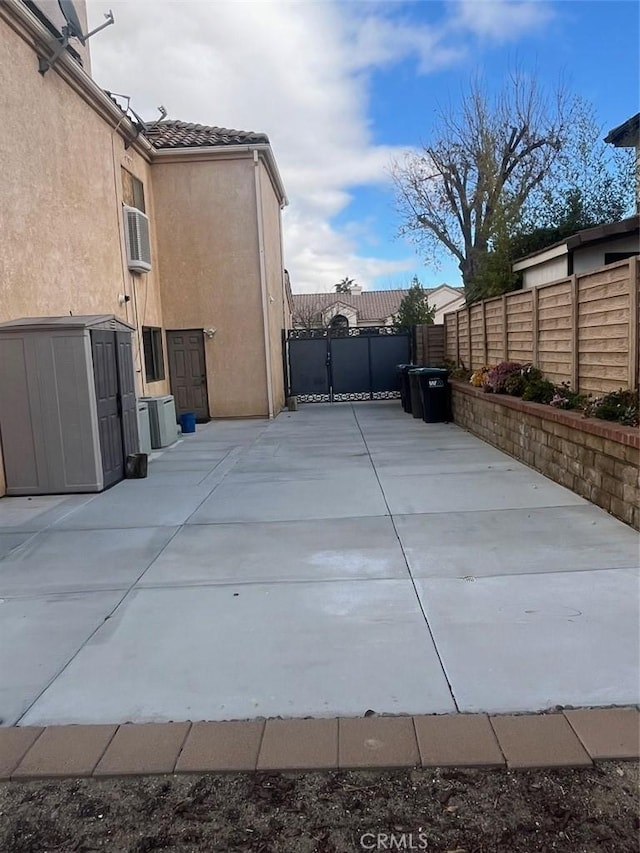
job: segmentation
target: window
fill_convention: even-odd
[[[604,264],[606,265],[614,263],[628,259],[628,258],[636,256],[639,253],[635,251],[629,251],[625,252],[615,252],[605,253],[604,260]]]
[[[142,212],[146,212],[145,208],[144,191],[144,185],[140,180],[123,168],[122,175],[123,200],[126,205],[136,208]]]
[[[161,328],[151,327],[143,327],[142,331],[143,341],[146,382],[153,382],[163,380],[165,376],[163,355],[162,334]]]
[[[348,320],[345,316],[341,314],[335,315],[330,324],[331,330],[348,330],[349,326]]]

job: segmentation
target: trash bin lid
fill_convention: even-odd
[[[443,368],[435,368],[426,367],[418,369],[420,370],[411,372],[418,372],[423,375],[429,375],[442,377],[448,375],[449,371]]]

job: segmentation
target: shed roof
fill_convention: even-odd
[[[134,327],[113,315],[64,315],[62,316],[30,317],[17,319],[0,323],[0,331],[21,330],[47,330],[60,329],[107,328],[117,331],[136,331]]]
[[[548,245],[541,249],[517,259],[514,263],[513,269],[520,269],[516,266],[524,262],[538,257],[559,247],[563,247],[567,252],[577,248],[595,244],[601,241],[615,237],[628,235],[640,231],[640,215],[636,214],[632,216],[614,223],[609,223],[582,230],[564,239]]]
[[[639,144],[640,126],[640,113],[637,113],[622,124],[611,130],[604,140],[606,143],[610,143],[617,147],[634,147]]]

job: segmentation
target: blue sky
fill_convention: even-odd
[[[457,99],[473,74],[482,73],[490,86],[498,85],[508,71],[516,65],[526,71],[536,71],[537,78],[551,87],[562,78],[571,90],[588,98],[595,106],[598,118],[607,130],[621,123],[639,108],[638,30],[639,26],[638,3],[612,0],[566,0],[549,5],[551,16],[543,26],[532,28],[525,36],[507,45],[483,40],[458,64],[428,75],[417,73],[415,60],[407,59],[390,69],[380,70],[372,75],[369,116],[376,141],[382,144],[421,145],[428,141],[435,123],[438,104]],[[345,228],[352,222],[365,221],[369,223],[379,252],[383,245],[386,258],[400,259],[406,256],[407,243],[398,239],[389,240],[397,230],[398,218],[386,187],[361,187],[354,192],[352,201],[334,220]],[[441,269],[437,270],[424,266],[419,255],[414,271],[427,287],[443,282],[460,284],[456,261],[443,253]],[[398,14],[417,22],[436,20],[442,13],[442,2],[399,3]],[[383,288],[403,280],[403,275],[381,276],[373,286]]]
[[[158,104],[166,105],[170,118],[268,132],[291,203],[284,214],[286,262],[295,292],[326,291],[347,274],[367,288],[404,287],[415,273],[426,286],[460,283],[456,263],[443,253],[439,270],[426,265],[413,247],[396,236],[399,224],[388,176],[391,160],[429,140],[439,102],[456,101],[472,76],[481,72],[489,88],[497,88],[515,65],[551,88],[562,78],[570,90],[591,100],[605,132],[639,110],[638,5],[634,0],[532,0],[458,0],[410,2],[354,2],[350,0],[213,0],[150,0],[146,2],[89,0],[90,22],[99,23],[102,13],[112,6],[117,23],[91,41],[94,77],[106,88],[131,95],[133,108],[146,119],[155,118]]]

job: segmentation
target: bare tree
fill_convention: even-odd
[[[325,306],[321,300],[317,299],[313,300],[305,300],[297,304],[294,309],[292,316],[292,320],[294,328],[301,328],[309,330],[319,328],[324,328],[327,324],[323,322],[323,309]]]
[[[391,168],[402,221],[401,232],[416,239],[433,260],[444,248],[458,259],[467,298],[473,294],[475,277],[481,260],[486,254],[494,229],[496,217],[508,209],[510,217],[517,216],[533,189],[542,181],[557,157],[566,137],[570,116],[564,92],[560,87],[551,98],[533,80],[515,72],[500,94],[491,97],[479,82],[473,83],[457,110],[450,106],[439,113],[433,140],[420,154],[411,153]]]

